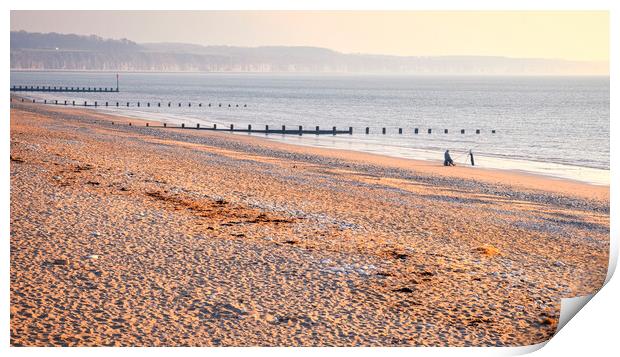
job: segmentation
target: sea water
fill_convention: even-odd
[[[609,77],[562,77],[548,76],[526,77],[474,76],[346,75],[288,74],[120,73],[120,93],[61,93],[21,92],[22,95],[38,99],[99,103],[97,110],[177,124],[208,126],[214,124],[247,128],[248,123],[255,129],[287,127],[293,129],[301,125],[306,130],[337,128],[345,130],[353,126],[353,135],[323,136],[307,135],[249,134],[296,144],[369,152],[399,157],[437,161],[441,165],[444,150],[449,149],[457,165],[469,165],[467,151],[473,150],[478,167],[518,170],[605,185],[609,184],[610,94]],[[102,87],[116,87],[116,74],[97,72],[11,72],[11,85]],[[371,134],[364,134],[367,126]],[[110,107],[102,106],[108,100]]]

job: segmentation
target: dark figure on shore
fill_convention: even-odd
[[[470,148],[469,154],[472,167],[473,166],[475,165],[474,160],[474,156],[472,151]]]
[[[455,166],[455,165],[450,155],[449,150],[446,150],[444,154],[444,166]]]

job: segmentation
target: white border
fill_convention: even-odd
[[[148,2],[131,4],[124,0],[109,0],[98,3],[73,0],[57,0],[53,2],[38,0],[22,0],[8,5],[8,10],[49,9],[121,9],[125,10],[142,9],[164,9],[242,10],[458,10],[610,10],[611,129],[611,183],[617,178],[615,159],[620,158],[618,154],[618,125],[614,120],[618,113],[618,90],[617,75],[618,45],[620,2],[600,0],[577,1],[573,0],[509,0],[470,0],[466,1],[452,0],[430,0],[423,3],[403,0],[362,1],[344,0],[264,0],[258,3],[249,0],[205,1],[177,0],[173,3],[161,0],[152,0]],[[553,355],[578,353],[582,355],[615,350],[618,344],[616,335],[619,315],[618,301],[620,286],[617,278],[610,281],[602,291],[594,297],[572,321],[538,353],[544,355]],[[0,349],[9,349],[9,243],[9,169],[9,95],[7,91],[1,105],[5,120],[0,120],[3,154],[0,160],[4,174],[1,195],[3,204],[0,210],[2,236],[5,240],[2,250],[2,297],[0,305],[5,314],[1,314],[2,325],[5,329],[1,336]],[[349,354],[362,355],[380,353],[401,354],[420,353],[437,355],[468,354],[474,355],[487,354],[514,354],[528,349],[475,348],[471,349],[445,348],[436,349],[380,348],[346,349],[323,348],[307,349],[294,349],[297,354],[323,354],[332,355]],[[111,352],[125,354],[167,354],[177,352],[166,348],[87,349],[82,348],[64,349],[10,348],[11,355],[41,353],[52,354],[83,354],[106,355]],[[206,352],[212,354],[250,353],[269,356],[288,354],[294,350],[278,348],[258,349],[238,349],[222,348],[205,350],[196,348],[184,349],[181,353],[200,354]],[[617,216],[618,192],[612,184],[611,191],[611,231],[612,251],[610,267],[615,266],[618,253],[618,233]],[[10,26],[10,13],[6,11],[2,14],[6,28]],[[5,31],[3,46],[9,52],[9,31]],[[8,52],[1,58],[5,69],[10,68]],[[9,85],[8,70],[2,80],[6,89]],[[614,269],[608,275],[609,280]]]

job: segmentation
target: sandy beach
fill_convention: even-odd
[[[239,135],[201,130],[145,127],[147,121],[107,115],[92,110],[13,102],[11,110],[11,215],[10,236],[11,346],[518,346],[535,344],[551,338],[557,326],[561,298],[591,294],[601,287],[607,271],[609,243],[609,188],[509,171],[497,171],[466,167],[443,167],[441,162],[416,161],[355,152],[296,146],[262,139],[257,135]]]

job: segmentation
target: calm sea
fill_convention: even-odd
[[[261,129],[264,125],[312,128],[353,127],[354,135],[326,136],[269,135],[269,139],[286,141],[296,144],[348,149],[417,159],[442,160],[444,149],[450,149],[457,164],[466,164],[466,151],[472,149],[481,167],[521,170],[600,184],[609,184],[610,93],[608,77],[545,77],[427,76],[250,74],[172,74],[120,73],[120,93],[23,93],[32,98],[85,101],[132,103],[131,107],[96,109],[133,116],[143,116],[171,123],[236,125]],[[11,72],[11,85],[94,86],[116,87],[115,73]],[[370,127],[370,135],[364,133],[366,127]],[[141,107],[134,106],[137,101],[141,101]],[[419,134],[414,134],[414,128],[419,128]]]

